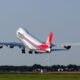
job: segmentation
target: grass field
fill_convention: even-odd
[[[80,73],[53,73],[41,74],[37,73],[39,74],[35,73],[30,73],[18,74],[20,73],[16,74],[14,74],[10,73],[12,74],[8,73],[10,74],[4,73],[6,74],[0,74],[0,80],[80,80]]]

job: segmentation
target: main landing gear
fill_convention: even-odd
[[[39,54],[38,53],[37,51],[29,50],[28,53],[31,54],[34,52],[35,54]],[[26,53],[25,48],[22,48],[22,54],[25,54]]]
[[[22,52],[22,54],[25,54],[25,49],[23,47]]]
[[[35,54],[39,54],[38,53],[37,51],[34,51],[31,50],[27,52],[30,54],[32,54],[34,52]]]
[[[30,54],[32,54],[33,51],[31,50],[27,52]]]

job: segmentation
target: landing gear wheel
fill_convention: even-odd
[[[31,50],[27,53],[32,54],[32,51]]]
[[[39,53],[35,51],[35,54],[37,54]]]
[[[22,49],[22,54],[25,54],[25,49]]]

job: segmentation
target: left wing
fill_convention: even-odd
[[[25,47],[22,43],[12,42],[0,42],[0,48],[2,48],[6,46],[11,48],[18,47],[22,49],[22,53],[25,53]]]

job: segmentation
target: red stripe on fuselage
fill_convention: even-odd
[[[44,49],[48,48],[48,45],[44,44],[37,46],[39,48],[42,50],[46,50]]]
[[[44,49],[48,48],[48,45],[44,44],[40,45],[37,45],[28,39],[23,35],[25,39],[35,46],[39,49],[42,50],[46,50]]]

